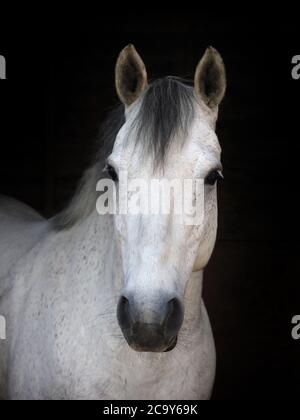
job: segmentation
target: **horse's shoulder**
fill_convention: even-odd
[[[6,275],[11,267],[27,252],[49,230],[48,222],[44,219],[34,210],[28,206],[14,199],[3,196],[0,196],[0,278]]]

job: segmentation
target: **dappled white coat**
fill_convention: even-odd
[[[13,200],[0,198],[0,312],[7,320],[7,340],[0,342],[0,398],[24,399],[206,399],[210,397],[215,375],[215,350],[210,324],[202,298],[202,272],[211,255],[216,238],[217,220],[216,186],[205,187],[204,217],[201,226],[181,227],[163,217],[142,219],[144,236],[140,238],[137,223],[111,215],[99,216],[95,210],[80,219],[69,229],[55,230],[53,220],[44,221],[33,211]],[[139,297],[146,300],[155,289],[174,289],[185,303],[185,315],[183,325],[179,333],[177,346],[168,353],[140,353],[130,349],[122,334],[116,318],[117,303],[124,287],[134,289]],[[175,145],[170,151],[165,168],[165,176],[172,178],[204,177],[220,160],[220,147],[214,131],[215,116],[211,117],[206,106],[198,102],[196,117],[184,146],[179,155]],[[118,135],[111,158],[116,164],[126,165],[130,176],[150,177],[146,165],[142,167],[139,158],[125,146],[126,123]],[[134,107],[127,109],[127,123],[130,119]],[[129,278],[124,286],[124,274],[130,272]],[[138,246],[130,240],[139,240]]]

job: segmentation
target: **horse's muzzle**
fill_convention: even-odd
[[[147,311],[143,310],[143,306],[140,307],[134,304],[134,301],[122,295],[118,303],[117,314],[118,321],[124,336],[129,345],[135,350],[141,352],[163,352],[172,350],[176,346],[177,340],[177,335],[182,324],[184,314],[183,307],[178,298],[174,298],[162,303],[153,311],[149,310]]]

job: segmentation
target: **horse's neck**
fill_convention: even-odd
[[[74,232],[72,236],[70,245],[75,249],[79,259],[82,259],[87,262],[86,265],[87,270],[99,274],[98,281],[101,281],[101,286],[108,285],[113,289],[120,286],[121,264],[120,254],[119,253],[115,238],[115,234],[113,221],[113,217],[109,215],[101,216],[94,212],[82,222],[74,227]]]

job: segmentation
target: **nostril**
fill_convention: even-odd
[[[168,315],[172,315],[176,310],[180,310],[180,304],[179,299],[175,298],[172,298],[168,303]]]
[[[121,327],[125,329],[129,329],[130,327],[130,318],[129,305],[129,301],[125,296],[121,296],[118,303],[117,310],[117,318],[119,323]]]
[[[183,320],[183,310],[181,302],[177,298],[173,298],[168,302],[168,306],[167,315],[165,321],[165,330],[166,334],[171,336],[177,334],[182,324]]]
[[[128,306],[129,302],[129,301],[125,296],[121,296],[120,301],[120,305],[125,308],[126,307]]]

